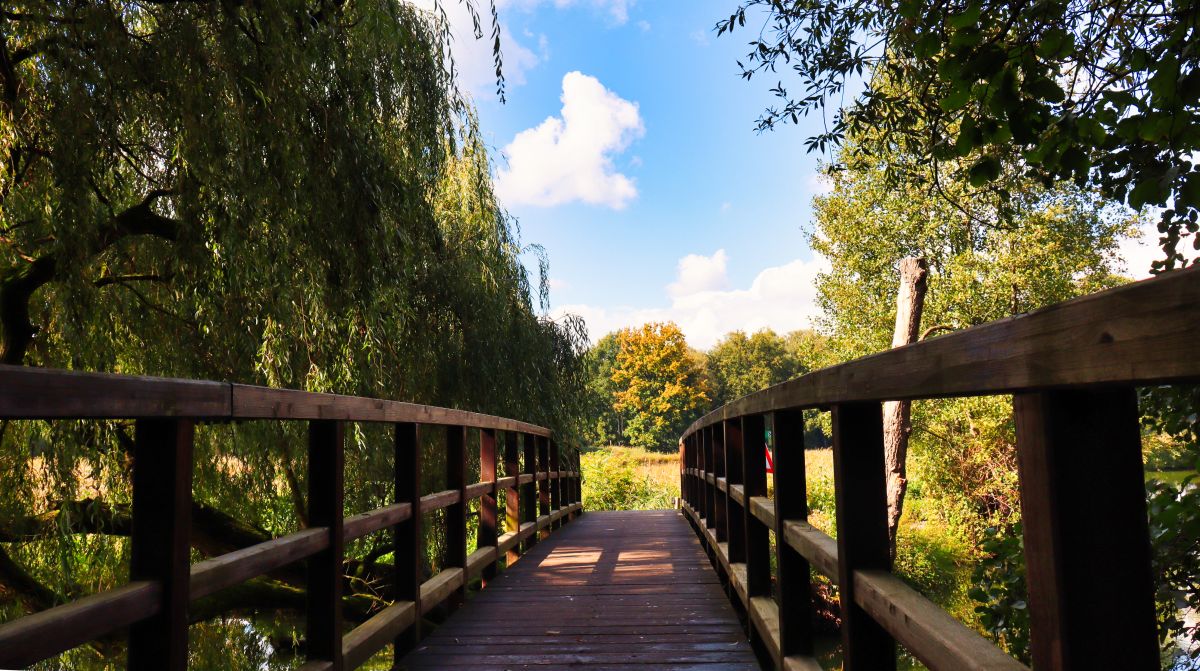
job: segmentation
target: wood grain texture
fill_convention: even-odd
[[[191,566],[190,573],[190,598],[194,600],[210,595],[222,589],[240,584],[246,581],[310,556],[327,548],[329,543],[329,530],[323,527],[307,529],[263,543],[205,560]]]
[[[342,655],[346,669],[354,669],[361,665],[382,648],[399,636],[416,621],[416,608],[414,602],[406,601],[396,603],[381,611],[343,637],[342,644]]]
[[[461,501],[462,493],[460,489],[449,489],[421,496],[420,510],[424,514],[451,506],[457,504]]]
[[[868,612],[893,636],[932,671],[1028,671],[1028,667],[1007,655],[977,633],[971,630],[888,571],[855,571],[855,601]]]
[[[0,668],[23,668],[89,641],[109,635],[140,620],[153,616],[161,607],[162,586],[155,582],[142,581],[78,599],[72,602],[32,614],[0,625]]]
[[[390,527],[410,518],[412,509],[412,503],[397,503],[368,512],[345,518],[343,524],[344,538],[347,542]]]
[[[128,669],[132,671],[183,671],[187,668],[190,542],[192,491],[194,423],[190,420],[165,419],[139,419],[135,426],[130,574],[131,582],[152,581],[161,585],[161,606],[155,616],[136,622],[129,628]]]
[[[594,512],[563,526],[498,577],[400,662],[408,669],[529,668],[624,669],[646,671],[662,669],[759,669],[734,613],[689,526],[677,511],[614,512]]]
[[[1061,303],[1028,314],[982,325],[817,371],[736,400],[700,418],[687,429],[685,436],[729,418],[790,408],[813,408],[838,403],[1000,394],[1078,385],[1128,384],[1138,386],[1200,380],[1200,357],[1194,356],[1196,334],[1200,332],[1200,265]]]

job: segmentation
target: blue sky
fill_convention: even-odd
[[[750,32],[717,38],[712,27],[733,3],[653,0],[500,0],[508,103],[498,102],[490,74],[490,44],[469,39],[462,10],[445,0],[459,34],[456,53],[462,86],[473,95],[484,134],[494,154],[502,203],[520,222],[524,242],[542,244],[550,259],[552,315],[568,311],[584,316],[594,339],[615,328],[660,319],[677,320],[694,346],[706,347],[727,330],[773,327],[782,332],[806,325],[813,311],[811,281],[814,269],[802,229],[808,222],[819,156],[806,153],[803,144],[811,129],[801,126],[756,135],[753,122],[770,99],[767,81],[742,82],[735,61],[744,55]]]
[[[503,204],[520,222],[524,242],[542,244],[550,259],[552,316],[569,312],[585,317],[593,340],[616,328],[667,319],[677,321],[693,346],[706,349],[727,331],[773,328],[780,333],[807,326],[815,314],[813,279],[825,262],[812,256],[805,241],[813,196],[823,188],[817,169],[822,156],[806,152],[803,143],[824,121],[816,117],[760,135],[753,130],[755,118],[771,100],[769,79],[741,80],[736,62],[749,49],[750,29],[717,38],[712,26],[735,7],[733,0],[497,0],[503,26],[507,104],[499,104],[492,81],[490,41],[469,39],[464,10],[453,0],[443,0],[460,35],[456,44],[461,86],[472,94],[496,164],[497,188]]]

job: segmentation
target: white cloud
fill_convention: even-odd
[[[720,290],[728,287],[727,270],[727,255],[724,249],[719,249],[710,257],[694,254],[686,255],[677,264],[677,280],[667,287],[668,295],[674,298],[692,295],[700,292]]]
[[[727,258],[722,250],[710,257],[690,256],[680,261],[678,277],[667,289],[671,299],[669,307],[641,309],[622,307],[610,309],[582,304],[562,306],[554,311],[555,317],[567,313],[579,315],[587,322],[590,337],[594,342],[611,331],[648,322],[672,320],[678,324],[693,347],[708,349],[727,333],[734,330],[752,332],[767,328],[783,333],[811,326],[817,314],[815,278],[817,274],[828,270],[828,262],[820,256],[808,261],[798,259],[786,264],[762,270],[747,289],[727,289],[728,280],[724,273]],[[689,259],[708,259],[708,271],[719,265],[722,271],[720,278],[710,275],[691,292],[673,293],[684,289],[688,283],[684,275],[706,265],[700,261],[684,264]]]
[[[638,28],[644,32],[649,32],[651,29],[651,25],[648,21],[644,20],[639,20],[636,24]]]
[[[484,35],[480,40],[476,38],[470,13],[463,3],[454,1],[442,2],[454,38],[453,53],[458,76],[458,83],[462,90],[470,92],[475,95],[494,95],[496,82],[494,67],[493,42],[491,38],[491,16],[485,13],[480,15],[481,25]],[[545,35],[534,36],[529,30],[523,31],[524,37],[532,40],[536,39],[540,56],[527,47],[511,33],[501,14],[501,47],[503,55],[502,70],[508,85],[519,86],[526,84],[526,73],[548,58],[549,50]],[[434,0],[409,0],[416,6],[426,11],[434,11]]]
[[[693,42],[702,47],[708,47],[710,43],[707,30],[702,29],[696,29],[689,34],[689,35]]]
[[[498,0],[497,7],[502,10],[509,7],[528,12],[532,11],[544,4],[552,4],[559,9],[585,4],[608,14],[613,22],[617,24],[624,24],[628,21],[630,8],[635,4],[635,0]]]
[[[820,170],[810,173],[808,180],[808,191],[814,195],[824,195],[833,191],[834,185],[832,180],[827,174]]]
[[[633,179],[616,171],[613,165],[613,156],[625,150],[634,139],[645,134],[637,104],[623,99],[607,89],[595,78],[573,70],[563,77],[562,108],[560,117],[549,117],[536,127],[520,132],[503,150],[509,166],[497,170],[496,189],[506,206],[522,204],[549,207],[576,201],[622,210],[638,194]]]
[[[722,214],[729,212],[732,208],[732,203],[728,201],[724,201],[726,202],[722,202],[719,209]]]

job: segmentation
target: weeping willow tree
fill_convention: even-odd
[[[488,159],[470,110],[455,88],[445,17],[397,0],[17,1],[0,7],[0,361],[11,364],[213,379],[410,400],[508,415],[571,432],[580,412],[582,324],[543,319],[545,291],[535,291],[519,258],[522,242],[492,193]],[[118,422],[5,422],[0,431],[0,621],[124,582],[127,571],[129,425]],[[201,427],[197,439],[193,546],[197,557],[220,553],[295,529],[304,522],[303,426],[279,422]],[[255,613],[302,607],[303,571],[284,571],[194,605],[193,664],[256,668],[288,645],[289,633],[242,626]],[[347,509],[361,511],[390,499],[390,452],[383,428],[360,426],[349,432]],[[367,538],[350,547],[348,615],[360,618],[387,601],[390,587],[383,538]],[[121,643],[102,641],[51,665],[75,668],[118,663]],[[429,437],[426,472],[435,473],[441,444]]]

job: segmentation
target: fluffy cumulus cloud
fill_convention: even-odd
[[[464,3],[451,1],[442,3],[441,7],[446,13],[454,40],[453,51],[459,87],[477,96],[495,95],[496,84],[490,13],[479,14],[483,38],[475,38],[474,24],[469,11]],[[526,84],[526,73],[545,60],[548,54],[548,43],[544,34],[535,35],[525,30],[522,40],[517,39],[510,31],[501,14],[501,46],[503,54],[503,72],[508,86],[520,86]],[[437,11],[433,0],[409,0],[413,5],[429,12]],[[536,42],[541,57],[523,42]],[[477,6],[477,10],[487,9]]]
[[[549,117],[536,127],[521,132],[502,150],[508,165],[497,170],[496,190],[506,206],[525,205],[549,207],[577,201],[621,210],[638,195],[633,179],[617,171],[612,158],[626,149],[632,141],[644,134],[644,127],[637,104],[623,99],[603,86],[596,78],[575,71],[566,74],[562,80],[561,116]]]
[[[555,310],[555,315],[574,314],[585,319],[593,342],[612,330],[653,321],[674,321],[681,327],[691,345],[700,349],[708,349],[728,332],[739,329],[750,333],[768,327],[779,333],[810,327],[817,314],[815,280],[817,274],[828,269],[828,263],[820,257],[807,261],[798,259],[786,264],[763,269],[747,288],[730,288],[725,269],[728,258],[722,249],[711,256],[690,255],[680,261],[676,280],[667,287],[670,307],[642,309],[624,308],[604,308],[586,305],[566,305]]]

